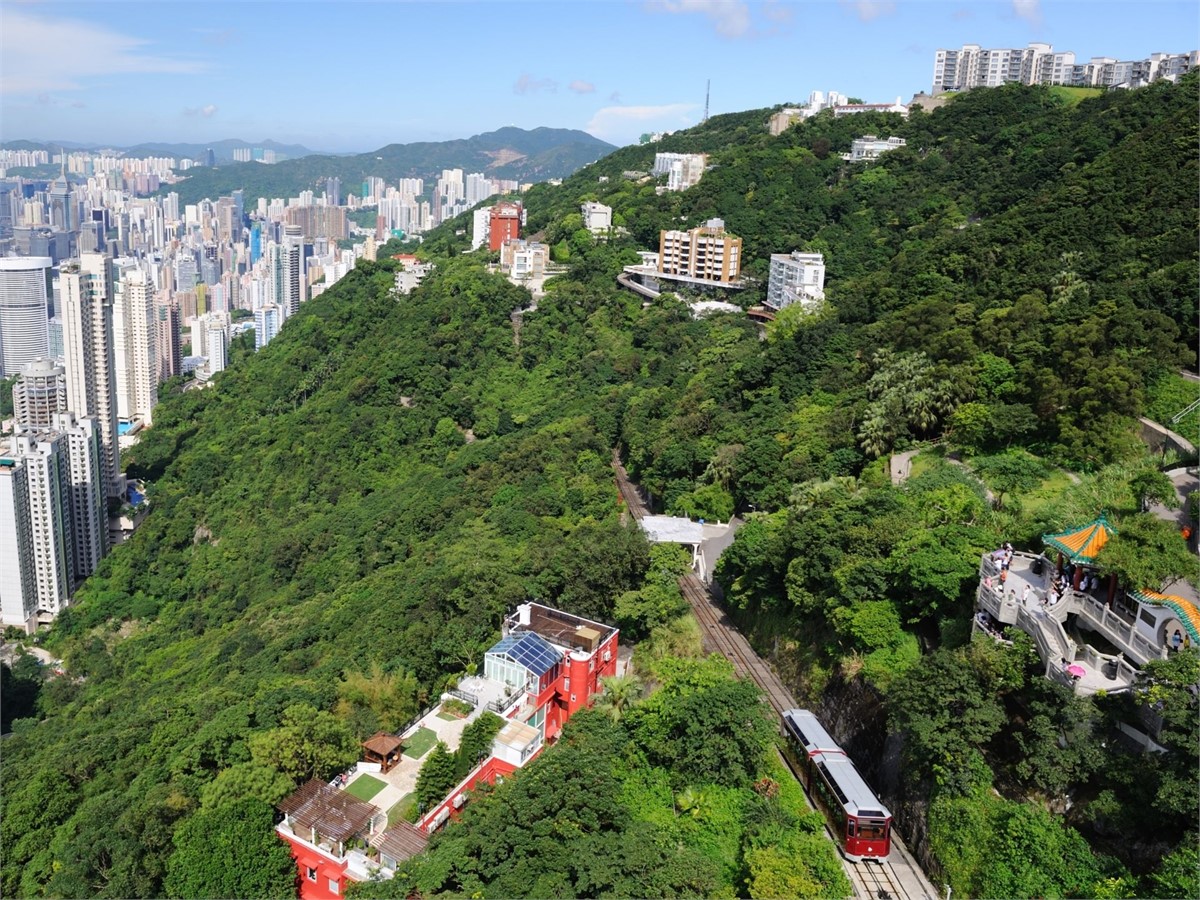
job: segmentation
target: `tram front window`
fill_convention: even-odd
[[[886,837],[887,831],[887,824],[886,820],[859,819],[858,825],[859,837],[866,840],[882,840]]]

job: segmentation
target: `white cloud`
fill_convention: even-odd
[[[1040,6],[1040,0],[1013,0],[1012,4],[1015,15],[1029,24],[1033,26],[1040,26],[1042,23],[1042,16]]]
[[[208,104],[202,107],[188,107],[183,110],[184,115],[190,117],[198,117],[210,118],[218,111],[218,107],[213,104]]]
[[[896,4],[891,0],[840,0],[841,6],[850,8],[862,22],[869,22],[884,15],[894,12]]]
[[[719,35],[729,38],[737,38],[747,36],[753,31],[749,6],[744,0],[650,0],[646,6],[653,11],[671,14],[701,14],[709,19]]]
[[[696,124],[699,105],[690,103],[678,103],[653,106],[610,106],[599,109],[585,127],[586,131],[605,140],[618,144],[631,143],[640,133],[648,131],[672,130]]]
[[[553,93],[557,91],[558,83],[550,78],[538,78],[523,72],[513,86],[513,92],[517,94],[537,93],[543,90]]]
[[[0,93],[12,95],[42,93],[53,90],[69,90],[83,88],[90,77],[132,73],[197,74],[206,71],[207,65],[199,60],[154,55],[149,52],[149,42],[96,24],[74,19],[52,18],[13,8],[8,4],[3,12],[3,27],[0,31]],[[59,52],[52,52],[50,48],[66,48]]]
[[[595,92],[595,85],[588,81],[576,79],[570,82],[568,88],[572,91],[579,94],[587,94]]]

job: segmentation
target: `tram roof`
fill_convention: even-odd
[[[818,751],[832,751],[841,752],[841,748],[811,711],[802,709],[792,709],[784,712],[785,718],[789,720],[790,727],[801,739],[805,747],[809,752]]]
[[[813,756],[813,760],[826,774],[828,780],[835,790],[848,813],[852,815],[874,818],[888,818],[892,815],[878,799],[849,759],[841,754],[818,753]]]

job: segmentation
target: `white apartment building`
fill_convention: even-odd
[[[302,227],[296,225],[287,225],[284,229],[283,245],[279,249],[279,271],[281,296],[276,301],[283,311],[285,319],[297,313],[301,304],[307,299],[306,263],[304,256],[304,243]]]
[[[51,427],[54,415],[67,410],[65,368],[50,359],[37,359],[25,367],[13,387],[14,420],[18,430],[36,430]]]
[[[933,94],[1013,83],[1103,87],[1127,86],[1136,87],[1161,79],[1174,79],[1196,67],[1200,61],[1198,50],[1180,54],[1155,53],[1143,60],[1121,61],[1108,57],[1094,57],[1087,63],[1077,62],[1074,52],[1055,52],[1050,44],[1035,42],[1024,48],[983,48],[977,44],[966,44],[958,49],[940,49],[936,51],[933,79]]]
[[[842,155],[842,159],[853,162],[870,161],[879,158],[882,154],[898,148],[906,146],[906,139],[895,136],[881,139],[874,135],[865,135],[852,141],[852,147],[850,152]]]
[[[477,250],[488,243],[490,232],[490,216],[492,207],[488,206],[475,210],[472,215],[472,234],[471,251]]]
[[[111,267],[107,258],[98,254],[82,254],[79,259],[63,264],[60,277],[63,332],[68,408],[79,418],[92,418],[97,421],[104,455],[103,473],[109,496],[124,496],[124,480],[121,476],[118,441],[113,326],[113,285]]]
[[[500,270],[510,276],[511,280],[516,281],[544,276],[546,264],[549,258],[549,248],[539,242],[530,242],[520,239],[505,241],[501,248]]]
[[[148,274],[136,260],[126,259],[113,261],[115,300],[113,314],[114,360],[117,397],[117,416],[123,422],[139,418],[147,425],[151,424],[153,408],[157,405],[157,327],[154,286]]]
[[[21,459],[0,452],[0,625],[19,627],[31,634],[37,627],[37,594],[32,535],[28,504],[27,471]]]
[[[101,470],[102,454],[99,431],[94,420],[85,418],[78,421],[71,413],[59,413],[54,418],[52,433],[61,434],[67,445],[70,514],[72,529],[74,580],[78,582],[93,573],[109,549],[107,522],[107,501]]]
[[[740,272],[742,240],[726,233],[723,220],[715,217],[699,227],[687,231],[669,230],[660,232],[658,267],[659,274],[719,283],[737,282]]]
[[[228,328],[221,322],[210,321],[207,325],[206,332],[206,354],[208,362],[208,370],[211,375],[225,370],[228,364],[229,337]]]
[[[11,447],[11,457],[24,467],[28,525],[6,523],[0,526],[0,531],[14,529],[19,535],[27,526],[30,543],[25,551],[32,562],[34,589],[39,620],[54,618],[69,602],[74,584],[74,561],[73,530],[70,518],[70,470],[66,438],[54,432],[14,435]]]
[[[32,257],[0,258],[0,377],[11,377],[36,358],[49,356],[48,319],[49,275],[53,262],[50,257]]]
[[[765,305],[771,309],[780,310],[797,303],[810,310],[815,308],[824,298],[825,265],[823,254],[794,251],[789,254],[771,254],[770,261],[768,291]]]
[[[255,350],[259,350],[271,341],[278,333],[280,325],[280,319],[279,308],[273,304],[269,304],[256,309],[254,313],[255,331]]]
[[[583,227],[594,233],[604,233],[612,228],[612,208],[595,201],[587,201],[580,206],[583,219]]]
[[[652,174],[656,176],[667,175],[666,191],[681,191],[699,182],[704,173],[707,162],[707,154],[669,153],[656,153]]]

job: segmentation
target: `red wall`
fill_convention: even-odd
[[[297,865],[300,888],[299,897],[303,900],[337,900],[343,896],[347,879],[345,875],[345,864],[336,862],[307,844],[276,832],[289,845]],[[317,872],[316,882],[308,879],[308,867],[316,868]],[[336,893],[329,890],[329,879],[334,879],[337,883],[338,889]]]
[[[489,249],[493,252],[499,251],[505,241],[519,238],[520,224],[520,212],[519,207],[514,215],[498,215],[495,207],[490,217],[489,232]]]

